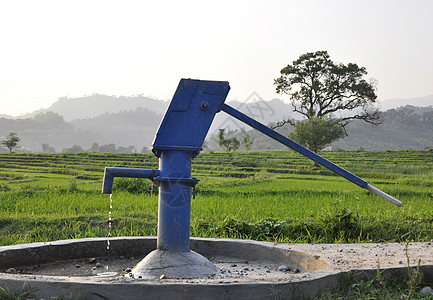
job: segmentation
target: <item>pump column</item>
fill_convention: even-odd
[[[191,200],[191,192],[198,180],[191,177],[191,169],[192,151],[163,150],[161,153],[159,161],[160,177],[155,178],[159,183],[158,226],[158,233],[157,246],[158,250],[178,252],[188,252],[190,249],[190,222]]]

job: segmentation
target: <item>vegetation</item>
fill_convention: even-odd
[[[249,135],[251,134],[246,133],[242,138],[242,144],[244,147],[246,151],[250,151],[253,144],[254,144],[254,139]]]
[[[0,142],[1,145],[3,145],[9,149],[10,153],[12,153],[13,148],[15,148],[18,144],[21,139],[20,139],[16,133],[12,132],[10,132],[6,138],[6,139]]]
[[[339,152],[322,152],[324,156],[367,180],[379,188],[403,201],[403,208],[398,208],[323,168],[312,167],[309,160],[297,154],[286,151],[251,151],[224,153],[201,153],[193,162],[193,175],[200,179],[197,189],[197,196],[192,205],[191,236],[245,238],[265,241],[307,243],[329,243],[403,241],[409,240],[424,241],[433,239],[433,213],[431,209],[433,168],[433,151]],[[0,154],[0,245],[85,237],[108,236],[109,197],[100,193],[104,166],[158,168],[158,162],[154,154],[110,154],[85,153],[33,154],[18,153],[14,155]],[[157,190],[149,181],[133,179],[115,179],[112,215],[113,221],[112,236],[155,235],[157,222]]]
[[[218,137],[218,145],[222,148],[226,150],[228,152],[234,151],[240,148],[240,143],[238,139],[234,137],[228,138],[226,138],[225,133],[225,129],[219,129],[217,137]]]
[[[311,150],[317,153],[318,151],[323,149],[331,144],[335,141],[345,136],[345,131],[338,123],[340,120],[326,116],[321,118],[317,117],[314,117],[306,120],[300,121],[296,123],[294,132],[289,135],[290,138]]]
[[[289,122],[297,128],[301,126],[304,132],[308,127],[304,123],[311,123],[315,120],[324,118],[328,121],[339,124],[343,129],[352,120],[361,120],[373,124],[380,124],[379,117],[379,111],[371,105],[376,101],[375,87],[374,82],[368,82],[362,78],[367,74],[367,70],[352,63],[345,65],[341,63],[334,63],[326,51],[316,51],[318,52],[302,54],[298,59],[281,70],[281,76],[274,81],[277,93],[289,95],[292,102],[293,111],[305,117],[308,121],[297,121],[287,120],[280,122],[275,126],[281,126]],[[330,124],[326,122],[316,122],[315,126],[320,126],[319,131],[327,135],[325,139],[330,141],[328,144],[341,138],[342,134],[336,134],[334,130],[325,130]],[[318,144],[315,140],[315,134],[303,135],[304,144]],[[346,115],[339,117],[335,116],[338,112]]]

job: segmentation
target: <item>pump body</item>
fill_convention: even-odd
[[[202,146],[216,113],[222,110],[232,116],[304,155],[361,187],[369,190],[396,205],[401,206],[401,202],[389,195],[372,186],[364,180],[260,123],[245,115],[224,103],[230,88],[228,82],[218,81],[204,81],[188,79],[182,79],[166,112],[157,132],[151,147],[152,151],[159,159],[159,169],[105,168],[102,193],[111,193],[114,177],[147,178],[157,183],[159,188],[157,249],[145,257],[133,270],[133,275],[137,278],[150,276],[154,277],[163,274],[172,278],[197,277],[214,274],[217,270],[206,258],[190,250],[190,228],[191,194],[199,180],[191,176],[191,160],[202,150]]]

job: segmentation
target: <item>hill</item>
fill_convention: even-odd
[[[415,98],[407,99],[402,98],[400,99],[390,99],[382,101],[379,102],[379,106],[380,110],[385,111],[392,109],[394,109],[408,105],[414,107],[428,107],[432,106],[433,108],[433,95],[429,95],[429,96]]]
[[[0,139],[6,137],[9,132],[16,132],[21,139],[21,151],[39,152],[48,150],[57,152],[75,147],[77,151],[97,149],[113,149],[113,145],[127,147],[132,151],[138,151],[151,145],[154,135],[166,109],[168,103],[140,95],[132,97],[116,97],[95,94],[95,95],[78,98],[61,98],[47,110],[34,112],[26,118],[14,118],[0,117]],[[333,144],[333,148],[352,150],[362,148],[369,150],[402,149],[419,149],[432,148],[433,126],[431,120],[433,106],[426,107],[407,106],[383,112],[383,124],[377,127],[359,121],[351,123],[347,128],[349,136]],[[265,124],[274,123],[281,120],[296,117],[290,105],[278,99],[264,101],[254,93],[244,102],[231,101],[227,104]],[[261,150],[284,149],[285,147],[248,127],[223,112],[217,114],[207,137],[209,150],[221,150],[217,143],[216,134],[219,128],[226,128],[227,132],[241,140],[247,132],[256,140],[252,149]],[[289,125],[277,130],[285,136],[293,130]],[[421,98],[420,103],[429,103],[433,96]],[[101,147],[108,144],[110,147]]]
[[[63,117],[67,121],[78,119],[90,118],[109,113],[116,113],[122,111],[127,111],[134,110],[140,107],[145,108],[158,114],[164,114],[169,102],[158,100],[140,95],[131,97],[119,97],[95,94],[94,95],[77,98],[66,98],[68,97],[61,98],[46,110],[57,113]]]

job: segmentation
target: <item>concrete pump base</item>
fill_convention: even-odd
[[[217,269],[208,259],[194,251],[184,252],[174,252],[158,250],[154,250],[149,254],[132,269],[131,273],[133,278],[137,279],[148,278],[148,279],[164,277],[169,278],[195,278],[217,274]]]
[[[390,269],[391,274],[407,271],[405,244],[335,244],[331,245],[319,244],[314,245],[302,244],[277,244],[244,240],[191,238],[191,249],[199,253],[211,261],[217,268],[217,274],[186,279],[172,278],[163,273],[161,277],[136,279],[130,275],[132,267],[148,254],[156,248],[156,238],[146,237],[121,237],[110,239],[110,249],[107,249],[107,239],[103,238],[80,239],[0,247],[0,286],[12,292],[25,290],[30,292],[26,297],[36,299],[56,297],[70,299],[276,299],[296,299],[316,296],[326,289],[337,286],[340,274],[350,271],[357,276],[376,276],[378,261],[381,268]],[[421,270],[425,273],[433,274],[433,247],[431,243],[410,243],[407,253],[414,265],[421,258]],[[116,265],[120,265],[120,271],[114,271]],[[98,263],[103,267],[97,268]]]

